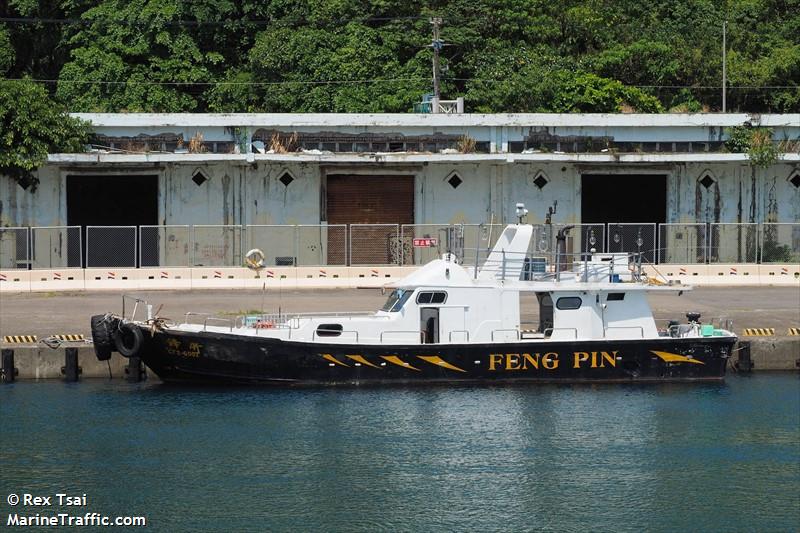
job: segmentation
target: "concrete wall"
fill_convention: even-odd
[[[788,181],[795,171],[795,164],[777,164],[763,170],[746,164],[702,164],[686,163],[674,166],[668,180],[667,222],[678,223],[701,222],[743,223],[750,222],[800,222],[800,189]],[[707,173],[716,182],[707,188],[699,182]]]
[[[121,170],[112,166],[89,170],[107,175],[159,173],[159,220],[163,224],[316,224],[320,222],[323,168],[319,163],[274,161],[243,164],[237,162],[195,163],[172,163]],[[558,213],[553,222],[566,223],[580,222],[581,203],[580,176],[586,167],[573,162],[512,162],[481,161],[468,163],[434,162],[398,172],[416,175],[415,223],[482,223],[494,219],[498,224],[514,220],[514,203],[524,201],[530,212],[529,222],[542,223],[548,206],[558,200]],[[797,172],[796,163],[780,163],[766,169],[757,169],[739,162],[727,163],[675,163],[652,170],[645,166],[593,165],[593,171],[641,173],[651,171],[667,174],[667,223],[709,222],[800,222],[800,189],[790,183],[789,178]],[[49,226],[66,224],[66,176],[88,171],[48,164],[38,171],[40,182],[36,191],[24,190],[7,176],[0,176],[0,226]],[[381,174],[393,172],[393,165],[388,165],[366,168],[357,172]],[[209,180],[198,187],[190,177],[200,170]],[[532,184],[540,173],[549,182],[542,190]],[[455,190],[447,181],[455,172],[463,182]],[[287,188],[278,179],[287,171],[294,179]],[[707,174],[715,181],[708,189],[697,181]]]

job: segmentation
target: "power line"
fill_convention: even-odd
[[[22,78],[0,78],[0,82],[34,82],[52,84],[62,83],[81,84],[116,85],[145,85],[168,86],[216,86],[220,85],[249,86],[290,85],[320,85],[353,84],[386,83],[426,81],[430,78],[389,78],[346,80],[289,80],[266,82],[229,82],[225,81],[219,82],[168,82],[137,80],[121,81],[102,80],[44,79]]]
[[[629,85],[625,84],[626,87],[657,89],[721,89],[722,85]],[[761,86],[739,85],[735,86],[727,85],[727,89],[800,89],[800,85],[777,85]],[[447,81],[461,81],[474,82],[497,83],[508,83],[507,79],[464,78],[448,78]]]
[[[28,24],[69,25],[82,25],[87,26],[96,25],[121,25],[138,26],[158,21],[160,25],[171,26],[213,26],[236,25],[258,25],[262,26],[273,25],[288,22],[284,19],[270,20],[266,19],[250,20],[244,18],[240,19],[212,20],[205,21],[195,20],[175,20],[171,21],[165,20],[109,20],[73,18],[35,18],[13,17],[0,17],[0,23],[19,24],[24,25]],[[334,24],[353,21],[364,22],[381,22],[411,20],[421,20],[429,18],[424,16],[384,17],[367,15],[362,17],[337,19],[326,21]]]
[[[290,80],[255,82],[233,81],[207,81],[187,82],[165,81],[133,80],[122,81],[116,80],[60,79],[10,78],[0,78],[0,83],[7,82],[33,82],[51,84],[63,83],[78,84],[117,85],[189,86],[260,86],[283,85],[327,85],[414,82],[429,81],[431,78],[419,77],[410,78],[385,78],[346,80]],[[721,89],[721,86],[711,85],[625,85],[629,87],[655,89],[701,89],[706,90]],[[780,85],[758,86],[741,85],[733,86],[728,85],[727,89],[748,90],[787,89],[800,89],[800,85]],[[488,83],[505,83],[509,80],[474,78],[445,78],[444,81],[454,81]]]

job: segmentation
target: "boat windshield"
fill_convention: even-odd
[[[400,310],[413,293],[413,289],[394,289],[381,310],[387,312],[396,312]]]

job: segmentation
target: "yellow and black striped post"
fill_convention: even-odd
[[[84,341],[85,339],[84,334],[61,334],[52,336],[56,338],[61,341],[70,341],[75,342]]]
[[[790,327],[788,330],[788,335],[791,336],[800,336],[800,327]]]
[[[775,328],[746,328],[742,331],[744,336],[775,336]]]
[[[33,335],[7,335],[3,337],[3,342],[13,344],[37,343],[37,336]]]

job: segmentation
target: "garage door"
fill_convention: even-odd
[[[385,226],[361,226],[349,227],[350,265],[370,265],[393,264],[399,261],[397,247],[398,242],[397,225],[414,223],[414,176],[348,175],[328,175],[327,180],[326,204],[327,210],[327,223],[332,224],[344,224],[348,225],[373,224]],[[329,263],[334,264],[343,263],[345,251],[329,242]]]

